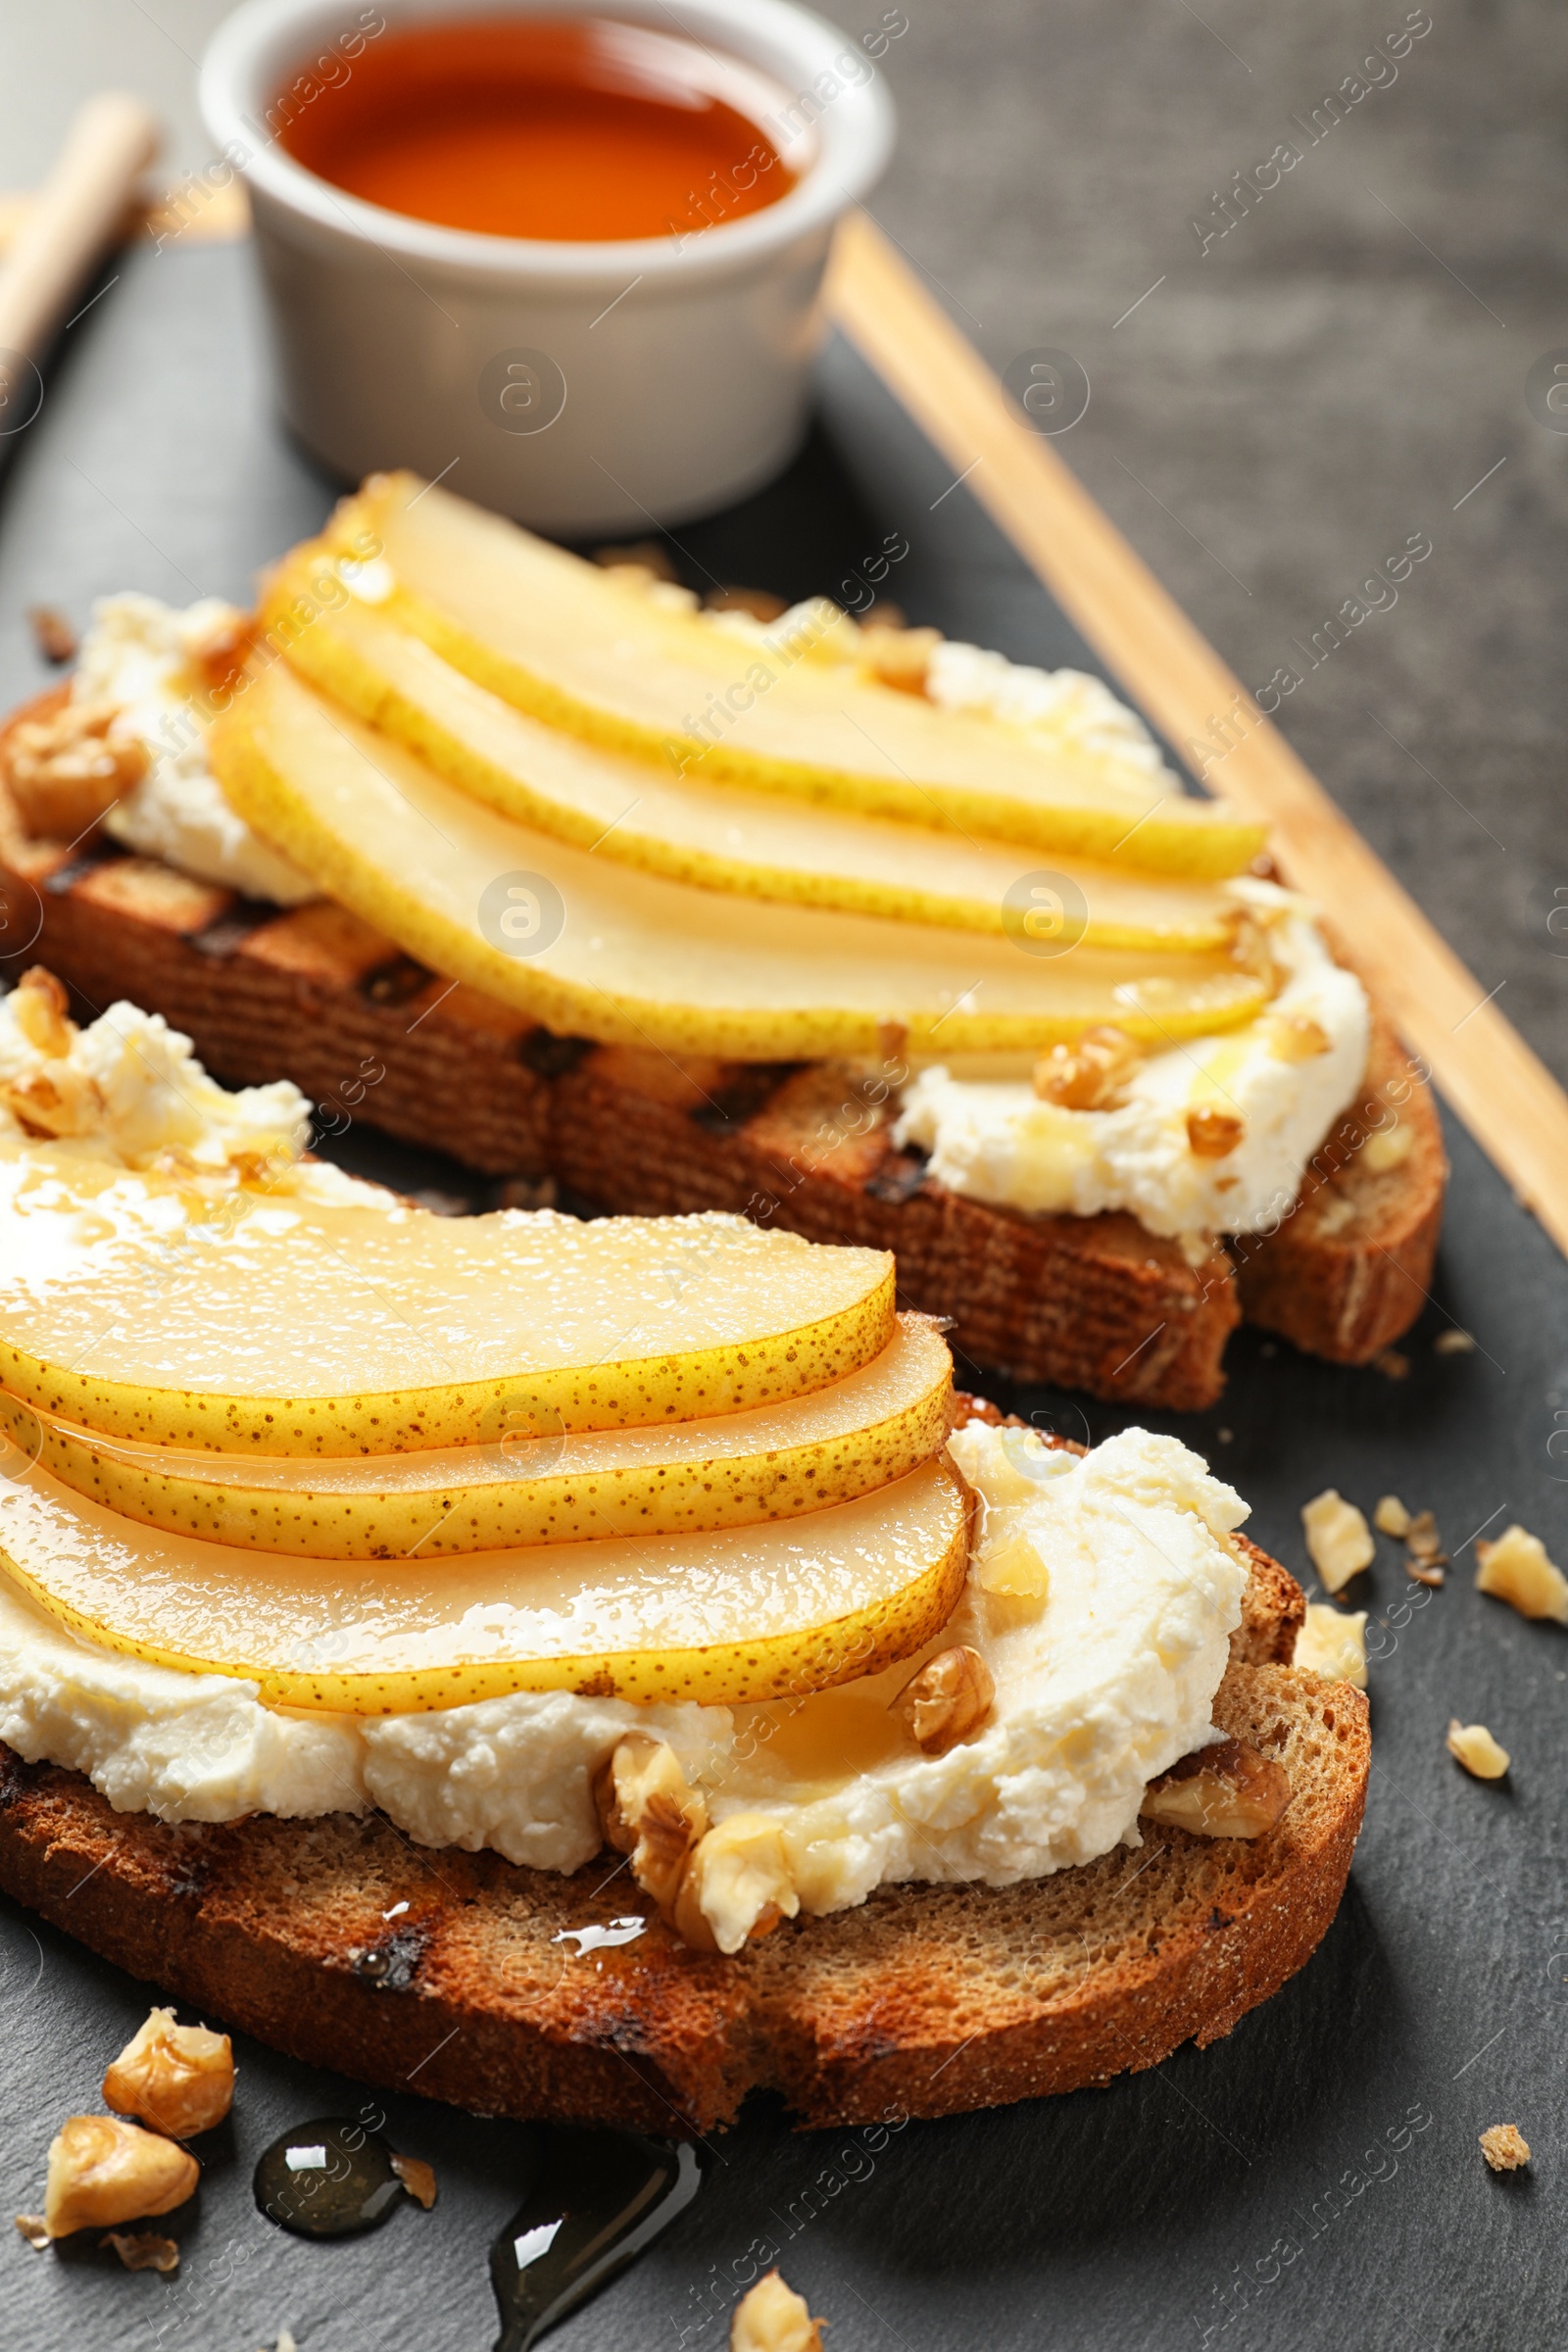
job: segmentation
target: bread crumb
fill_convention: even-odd
[[[1547,1557],[1542,1541],[1513,1523],[1494,1542],[1477,1544],[1479,1566],[1475,1582],[1478,1591],[1505,1600],[1525,1617],[1568,1624],[1568,1577]]]
[[[821,2322],[811,2319],[806,2299],[789,2288],[775,2269],[757,2281],[733,2312],[730,2333],[730,2352],[822,2352]]]
[[[1488,2166],[1494,2172],[1514,2171],[1529,2163],[1531,2159],[1531,2149],[1514,2124],[1494,2125],[1479,2135],[1479,2143]]]
[[[1301,1516],[1307,1550],[1326,1592],[1337,1593],[1352,1577],[1371,1563],[1376,1549],[1373,1539],[1362,1512],[1331,1487],[1302,1507]]]
[[[1477,1343],[1473,1335],[1460,1327],[1453,1327],[1439,1334],[1433,1343],[1434,1352],[1440,1355],[1454,1355],[1467,1354],[1476,1350]]]
[[[1307,1603],[1303,1625],[1298,1639],[1293,1662],[1298,1669],[1352,1684],[1356,1689],[1367,1689],[1365,1642],[1366,1611],[1343,1612],[1326,1603]]]
[[[1510,1757],[1484,1725],[1462,1725],[1456,1718],[1450,1720],[1446,1736],[1447,1749],[1472,1777],[1488,1780],[1499,1780],[1509,1771]]]
[[[1391,1347],[1383,1349],[1372,1360],[1373,1367],[1390,1380],[1402,1380],[1408,1376],[1411,1366],[1411,1360],[1408,1355]]]
[[[1412,1516],[1400,1498],[1393,1494],[1387,1494],[1379,1499],[1373,1515],[1373,1523],[1379,1531],[1395,1539],[1401,1539],[1407,1534]]]

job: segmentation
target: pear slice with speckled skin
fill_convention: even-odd
[[[430,967],[527,1012],[559,1033],[628,1045],[768,1061],[883,1053],[893,1024],[915,1054],[1040,1049],[1106,1023],[1149,1045],[1228,1029],[1255,1017],[1272,992],[1273,976],[1235,953],[1164,954],[1075,945],[1061,955],[1023,954],[1013,940],[811,906],[769,903],[637,870],[517,823],[448,782],[403,746],[323,698],[280,661],[255,677],[212,729],[208,757],[231,806],[327,893]]]
[[[546,725],[477,684],[379,610],[351,597],[291,637],[288,660],[316,687],[426,760],[440,776],[508,816],[609,860],[701,887],[765,901],[816,906],[984,934],[1005,932],[1011,893],[1041,862],[1036,851],[963,833],[857,813],[789,795],[685,778]],[[1223,951],[1234,934],[1239,910],[1220,886],[1068,859],[1057,853],[1050,862],[1067,946],[1203,954]],[[305,549],[286,561],[269,582],[264,612],[281,614],[310,586],[321,557]]]
[[[270,642],[286,645],[333,596],[332,556],[347,557],[361,591],[382,595],[388,614],[479,683],[553,726],[662,766],[910,821],[1191,878],[1215,878],[1243,871],[1264,846],[1264,830],[1210,802],[1191,800],[1113,751],[1096,753],[1067,739],[1047,744],[988,717],[948,710],[811,658],[809,633],[790,649],[760,649],[628,589],[599,568],[408,472],[373,476],[331,518],[320,566],[329,584],[270,618]],[[370,546],[381,550],[374,564],[354,563]]]
[[[763,1231],[733,1215],[581,1221],[548,1211],[446,1219],[387,1196],[339,1203],[274,1189],[222,1188],[75,1157],[61,1146],[0,1146],[0,1384],[35,1409],[107,1437],[230,1454],[349,1455],[549,1440],[564,1433],[663,1425],[775,1404],[828,1386],[872,1361],[891,1340],[895,1320],[892,1255]]]
[[[426,1711],[524,1690],[724,1704],[785,1696],[854,1680],[913,1653],[945,1625],[961,1592],[968,1556],[969,1496],[944,1455],[877,1492],[800,1518],[702,1534],[626,1538],[371,1564],[286,1557],[152,1532],[77,1495],[36,1467],[24,1482],[0,1481],[0,1568],[43,1609],[89,1642],[162,1666],[245,1679],[271,1704],[372,1716]]]
[[[333,1459],[220,1454],[110,1440],[41,1415],[0,1391],[0,1423],[19,1448],[82,1495],[146,1526],[252,1549],[336,1559],[432,1558],[498,1547],[634,1535],[683,1534],[796,1517],[873,1491],[910,1473],[944,1445],[952,1391],[950,1351],[930,1321],[906,1314],[888,1348],[872,1363],[809,1396],[674,1427],[534,1437],[519,1442]]]

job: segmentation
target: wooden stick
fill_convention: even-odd
[[[13,373],[11,354],[38,367],[72,301],[117,234],[138,177],[157,151],[160,135],[156,121],[140,101],[124,93],[104,93],[86,102],[77,113],[48,177],[21,222],[0,274],[0,391]],[[9,390],[13,401],[25,397],[19,384]]]
[[[1568,1254],[1568,1097],[1472,975],[1049,444],[1019,421],[994,374],[865,215],[853,213],[841,224],[827,288],[829,314],[954,467],[1142,710],[1178,749],[1214,742],[1215,722],[1226,721],[1233,746],[1208,771],[1245,816],[1268,822],[1282,866],[1293,884],[1320,903],[1361,970],[1474,1138]]]

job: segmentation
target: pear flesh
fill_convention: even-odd
[[[228,1188],[74,1157],[62,1146],[0,1146],[0,1381],[24,1406],[104,1436],[224,1454],[360,1455],[457,1446],[521,1446],[570,1432],[665,1425],[777,1404],[830,1386],[875,1359],[894,1336],[894,1266],[886,1251],[814,1244],[727,1215],[582,1221],[549,1211],[446,1219],[394,1199],[341,1205],[278,1190]]]
[[[251,1681],[269,1704],[369,1715],[424,1711],[523,1691],[561,1690],[644,1701],[735,1704],[833,1687],[913,1654],[945,1625],[960,1594],[967,1566],[969,1495],[943,1458],[866,1495],[798,1518],[684,1536],[638,1536],[368,1564],[271,1554],[153,1532],[77,1495],[35,1466],[24,1481],[0,1480],[0,1567],[36,1604],[88,1642],[161,1666]]]
[[[213,729],[209,758],[232,807],[330,895],[431,967],[528,1012],[554,1030],[614,1043],[763,1060],[881,1054],[891,1025],[916,1054],[1039,1050],[1107,1023],[1148,1044],[1228,1029],[1255,1017],[1269,1000],[1273,975],[1229,954],[1144,956],[1079,945],[1056,956],[1021,952],[1010,937],[987,937],[810,906],[766,904],[635,870],[520,825],[447,783],[401,745],[336,708],[279,662],[253,678]]]
[[[553,727],[675,769],[893,817],[1190,877],[1216,878],[1244,870],[1263,845],[1263,828],[1235,821],[1212,803],[1187,800],[1116,754],[1094,754],[1067,740],[1048,746],[993,720],[948,710],[810,658],[809,644],[770,654],[635,593],[598,568],[408,473],[372,477],[332,518],[329,546],[353,564],[369,548],[390,614],[478,682]],[[295,605],[300,628],[309,628],[323,600],[309,594]]]
[[[886,1350],[866,1367],[812,1395],[713,1419],[598,1433],[525,1433],[495,1444],[353,1457],[220,1454],[107,1439],[34,1412],[0,1391],[0,1420],[17,1446],[77,1494],[147,1527],[256,1550],[335,1559],[433,1558],[493,1548],[629,1536],[690,1533],[796,1517],[890,1485],[938,1453],[945,1440],[952,1384],[950,1352],[927,1319],[904,1314]]]
[[[617,862],[711,890],[992,934],[1004,932],[1007,894],[1039,858],[1026,849],[960,833],[869,816],[789,796],[688,778],[546,725],[471,680],[406,628],[355,596],[319,612],[308,629],[287,630],[289,610],[320,572],[321,548],[297,550],[267,583],[262,619],[286,637],[290,664],[319,690],[424,760],[445,780],[517,821]],[[1228,946],[1236,911],[1217,884],[1157,877],[1055,857],[1053,870],[1065,884],[1063,920],[1072,939],[1109,949],[1215,954]]]

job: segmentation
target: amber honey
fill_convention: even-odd
[[[322,90],[288,123],[282,142],[298,162],[338,188],[391,211],[447,226],[500,236],[582,243],[691,234],[760,210],[786,194],[796,180],[765,125],[766,85],[682,38],[604,18],[507,18],[447,21],[385,33],[367,45],[345,80]]]

